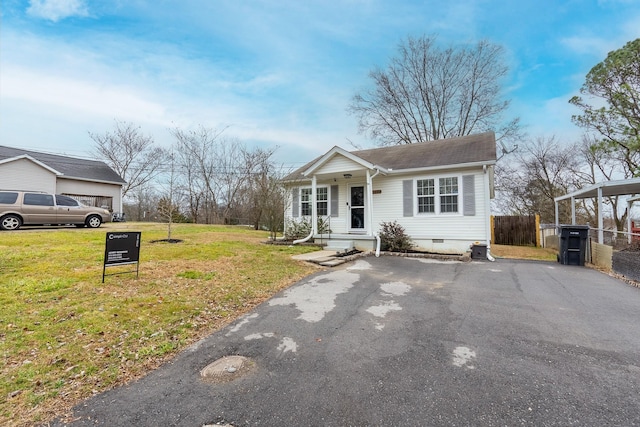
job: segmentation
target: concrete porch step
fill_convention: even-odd
[[[353,241],[349,240],[335,240],[333,239],[328,241],[325,247],[326,250],[333,250],[337,252],[345,252],[354,249],[354,245]]]

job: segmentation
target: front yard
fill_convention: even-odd
[[[292,260],[291,255],[311,251],[315,248],[265,245],[267,234],[245,228],[185,224],[173,225],[172,238],[181,239],[181,243],[150,243],[167,237],[166,225],[142,223],[106,224],[98,230],[85,229],[23,230],[0,233],[0,348],[2,355],[0,386],[0,424],[21,426],[43,423],[55,416],[63,414],[82,399],[143,375],[194,342],[224,325],[312,271],[314,267]],[[110,276],[101,284],[106,231],[142,231],[140,277],[130,274]]]

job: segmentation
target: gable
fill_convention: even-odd
[[[0,162],[0,189],[8,189],[28,191],[42,191],[55,192],[56,186],[56,174],[51,170],[25,157],[25,158],[14,159],[11,161]]]
[[[330,174],[341,173],[346,171],[365,170],[366,167],[356,162],[341,155],[335,155],[318,169],[313,172],[319,174]]]

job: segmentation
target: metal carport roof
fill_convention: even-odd
[[[599,243],[603,243],[603,219],[602,198],[608,196],[631,195],[636,195],[640,194],[640,178],[630,178],[630,179],[601,182],[565,195],[554,198],[555,204],[555,212],[556,226],[559,226],[558,217],[558,202],[564,200],[571,199],[572,215],[572,224],[575,224],[575,199],[593,198],[597,198],[598,208],[598,239]],[[640,200],[638,197],[632,197],[627,200],[629,209],[634,201]],[[627,218],[628,226],[628,230],[632,229],[630,214]]]

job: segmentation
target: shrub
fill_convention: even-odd
[[[305,237],[310,233],[311,229],[311,223],[309,219],[303,216],[300,220],[288,219],[287,218],[284,236],[286,240],[296,240]]]
[[[303,217],[298,220],[292,219],[287,219],[286,229],[284,234],[285,240],[297,240],[308,236],[311,231],[311,217]],[[317,226],[318,234],[330,234],[331,232],[329,225],[329,219],[320,217],[318,219]]]
[[[414,245],[410,238],[406,233],[404,228],[396,221],[391,222],[382,222],[379,234],[381,241],[381,250],[397,252],[408,252]]]

